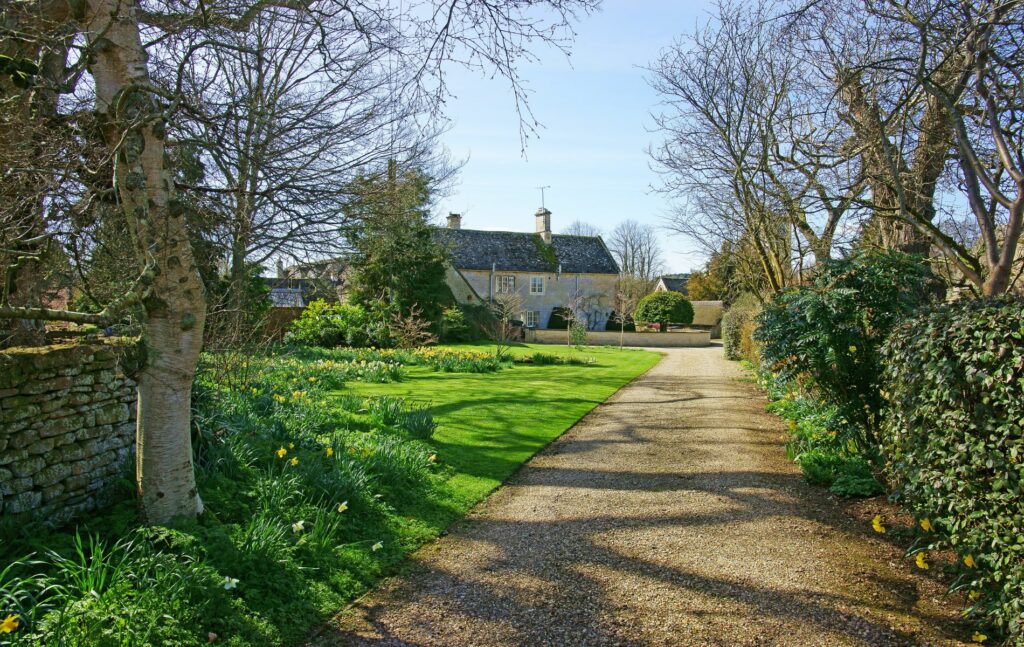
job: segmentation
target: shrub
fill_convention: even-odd
[[[635,323],[631,315],[626,314],[624,324],[620,321],[618,313],[614,311],[608,317],[605,328],[606,331],[625,332],[634,332],[636,329]]]
[[[921,259],[896,252],[857,254],[844,260],[821,262],[812,284],[782,293],[766,304],[758,319],[754,339],[762,344],[761,355],[765,367],[776,373],[781,381],[799,384],[824,403],[835,407],[838,415],[836,431],[843,435],[841,440],[853,442],[862,454],[874,463],[877,459],[878,427],[883,400],[880,390],[880,348],[888,333],[902,320],[923,304],[927,298],[924,288],[929,271]]]
[[[547,325],[547,329],[567,330],[570,322],[574,319],[573,311],[569,307],[560,306],[553,308]]]
[[[340,346],[360,347],[369,346],[389,347],[394,343],[389,328],[391,324],[393,309],[387,304],[382,302],[373,307],[367,308],[363,306],[346,304],[330,304],[320,299],[309,304],[292,324],[284,342],[291,344],[329,348]]]
[[[753,294],[744,293],[725,312],[722,319],[722,335],[725,357],[731,360],[746,360],[756,364],[760,362],[756,343],[753,339],[753,333],[756,328],[756,317],[761,313],[761,304]]]
[[[644,297],[640,300],[633,314],[634,320],[638,322],[660,324],[660,332],[666,332],[669,323],[684,325],[689,325],[693,320],[694,312],[691,304],[684,296],[676,292],[666,291],[662,292],[655,292]]]
[[[446,343],[451,343],[468,341],[472,340],[471,331],[466,319],[465,312],[458,306],[453,306],[445,309],[442,313],[440,340]]]
[[[1021,642],[1024,638],[1024,543],[1020,538],[1024,517],[1024,303],[1018,298],[1002,298],[947,304],[906,323],[894,332],[884,348],[884,383],[888,400],[883,437],[887,473],[906,506],[922,519],[927,518],[935,531],[926,535],[928,549],[950,548],[960,554],[959,573],[952,587],[973,592],[969,616]],[[968,555],[976,566],[971,568],[963,564]]]

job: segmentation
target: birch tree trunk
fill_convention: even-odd
[[[154,267],[151,294],[144,300],[145,318],[142,340],[146,357],[138,379],[138,409],[136,481],[143,518],[150,523],[163,523],[178,515],[195,516],[203,510],[195,484],[190,437],[190,392],[201,346],[205,314],[205,294],[188,239],[183,209],[175,199],[173,175],[164,151],[164,116],[150,84],[146,53],[141,43],[135,3],[127,0],[88,0],[85,30],[93,55],[91,71],[95,80],[97,113],[104,128],[104,137],[114,152],[114,180],[129,226],[141,267]]]

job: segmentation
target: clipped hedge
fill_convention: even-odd
[[[757,364],[759,360],[755,342],[752,337],[753,333],[756,328],[756,317],[761,313],[761,306],[754,295],[748,293],[740,296],[725,312],[722,319],[722,336],[725,355],[729,360],[747,360]]]
[[[882,435],[887,474],[907,507],[934,529],[916,550],[954,549],[960,558],[953,588],[969,590],[971,619],[1018,644],[1024,643],[1024,389],[1024,302],[1017,297],[948,303],[897,328],[883,348],[884,388],[889,402]]]
[[[689,325],[693,322],[694,311],[691,303],[681,293],[670,291],[653,292],[640,299],[633,314],[634,321],[649,324],[659,324],[659,332],[666,332],[669,324]]]

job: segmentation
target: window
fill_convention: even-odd
[[[530,278],[530,285],[529,290],[530,294],[544,294],[545,290],[545,278],[541,276],[534,276]]]
[[[526,311],[524,314],[525,326],[532,328],[537,328],[539,324],[540,311]]]
[[[495,280],[496,284],[495,288],[497,293],[502,294],[509,294],[515,292],[515,275],[496,275]]]

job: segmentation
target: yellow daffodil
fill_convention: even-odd
[[[287,450],[283,447],[276,451],[276,456],[277,454],[278,458],[282,458],[287,454]]]
[[[794,432],[797,428],[797,424],[795,421],[791,420],[789,421],[788,422],[788,427],[789,431]]]
[[[0,633],[11,634],[19,628],[20,624],[17,616],[13,615],[7,615],[5,619],[0,624]]]
[[[852,354],[856,353],[857,351],[857,347],[854,345],[850,345],[848,348],[849,352]]]
[[[969,600],[974,601],[978,600],[981,596],[981,595],[980,591],[974,590],[973,590],[968,593],[968,596]]]
[[[337,512],[340,513],[344,513],[348,508],[348,503],[349,502],[346,501],[339,503],[337,507]]]
[[[258,394],[258,392],[257,388],[253,387],[251,389],[251,394],[254,395],[254,396]]]
[[[314,376],[310,376],[307,380],[311,383],[315,383],[317,380],[318,379]]]
[[[878,533],[882,534],[886,533],[886,529],[882,522],[882,515],[876,515],[872,521],[872,526],[874,530]]]
[[[436,454],[431,454],[428,458],[428,462],[431,463],[435,463],[437,459],[437,458]]]
[[[371,450],[369,448],[365,447],[361,449],[363,457],[367,457],[371,454]]]
[[[290,463],[293,467],[294,466],[298,465],[299,461],[297,457],[293,457],[290,461]]]
[[[334,453],[334,451],[333,447],[327,447],[325,451],[327,459],[333,457]]]
[[[919,521],[921,527],[924,531],[929,532],[933,530],[933,527],[929,519],[926,518]]]
[[[371,550],[375,552],[381,550],[383,547],[383,542],[379,541],[371,546]]]
[[[927,553],[924,551],[918,553],[915,559],[915,562],[918,568],[925,570],[931,568],[927,561]]]
[[[285,397],[279,394],[274,394],[274,400],[279,403],[282,403],[286,401]]]
[[[295,448],[295,444],[293,443],[289,443],[288,447],[290,448],[288,449],[293,449]]]
[[[972,555],[968,555],[963,558],[964,564],[970,568],[973,568],[977,565]]]
[[[292,524],[292,529],[294,533],[301,533],[304,529],[304,520],[300,520]]]
[[[976,643],[982,643],[986,641],[988,637],[984,634],[976,631],[972,634],[971,640]]]

